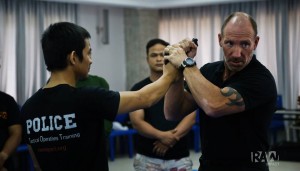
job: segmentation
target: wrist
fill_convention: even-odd
[[[0,153],[0,157],[5,160],[7,160],[8,156],[9,157],[7,153],[2,151]]]
[[[155,137],[155,139],[159,140],[160,142],[163,136],[161,131],[157,131],[154,137]]]
[[[188,58],[185,58],[179,66],[178,69],[183,72],[183,70],[187,67],[192,67],[196,65],[196,61],[192,58],[190,57],[186,57]]]

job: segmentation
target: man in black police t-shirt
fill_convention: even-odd
[[[24,136],[26,142],[33,151],[32,156],[34,160],[36,169],[40,169],[44,171],[100,171],[107,171],[108,167],[106,151],[105,138],[103,127],[104,119],[113,121],[117,113],[123,113],[151,106],[163,97],[171,83],[177,75],[177,70],[170,64],[164,66],[164,73],[162,77],[154,83],[149,85],[138,91],[129,92],[119,92],[109,91],[102,88],[76,88],[76,81],[87,76],[92,62],[91,55],[90,34],[83,28],[72,23],[65,22],[61,22],[50,25],[43,34],[41,41],[46,65],[48,70],[51,72],[51,76],[47,84],[26,101],[22,108],[22,117]]]

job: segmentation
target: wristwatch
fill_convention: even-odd
[[[180,64],[179,68],[182,72],[186,67],[191,67],[196,65],[196,61],[193,60],[195,59],[188,57],[181,63],[181,66]]]

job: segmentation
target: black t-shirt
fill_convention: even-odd
[[[245,103],[245,111],[217,118],[208,117],[200,108],[200,132],[201,136],[202,158],[206,160],[227,162],[226,161],[251,163],[251,154],[260,151],[265,152],[269,150],[268,133],[268,128],[273,114],[275,110],[277,93],[274,78],[267,68],[262,65],[254,56],[250,63],[242,70],[223,82],[222,78],[222,74],[224,71],[224,61],[215,62],[204,65],[200,70],[204,77],[220,88],[229,87],[233,88],[240,93]]]
[[[20,113],[19,108],[14,98],[9,95],[5,93],[0,91],[0,149],[2,149],[4,145],[4,144],[7,139],[9,135],[8,131],[8,127],[13,125],[16,124],[21,124],[20,119]]]
[[[136,150],[139,153],[150,157],[163,159],[167,160],[174,159],[178,159],[189,156],[188,141],[188,137],[186,136],[182,137],[175,145],[174,147],[169,149],[166,153],[165,156],[159,156],[154,153],[153,152],[153,143],[157,140],[145,137],[139,134],[137,136],[137,141],[135,142]],[[179,123],[179,121],[167,121],[164,115],[164,99],[162,99],[154,105],[148,108],[144,109],[145,112],[144,119],[147,122],[155,128],[162,131],[166,131],[174,129]],[[152,82],[149,77],[148,77],[134,85],[131,90],[133,91],[138,90]]]
[[[14,98],[9,95],[5,93],[0,91],[0,152],[3,148],[5,143],[9,136],[8,128],[13,125],[17,124],[21,124],[20,119],[20,113],[19,108]],[[12,162],[10,157],[6,162],[5,165],[5,167],[11,167]]]
[[[113,121],[117,113],[120,97],[118,92],[109,91],[101,88],[75,88],[64,84],[51,88],[41,89],[30,98],[26,102],[21,109],[22,115],[24,138],[25,142],[31,145],[34,151],[40,165],[43,171],[90,170],[88,171],[104,170],[108,170],[108,166],[104,133],[103,124],[104,119]]]

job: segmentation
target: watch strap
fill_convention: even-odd
[[[188,63],[186,61],[187,57],[185,60],[183,60],[179,67],[179,68],[182,72],[186,67],[191,67],[196,65],[196,61],[195,60],[193,65],[188,65]]]
[[[179,67],[179,70],[182,71],[185,69],[186,65],[186,64],[185,60],[183,60]]]

